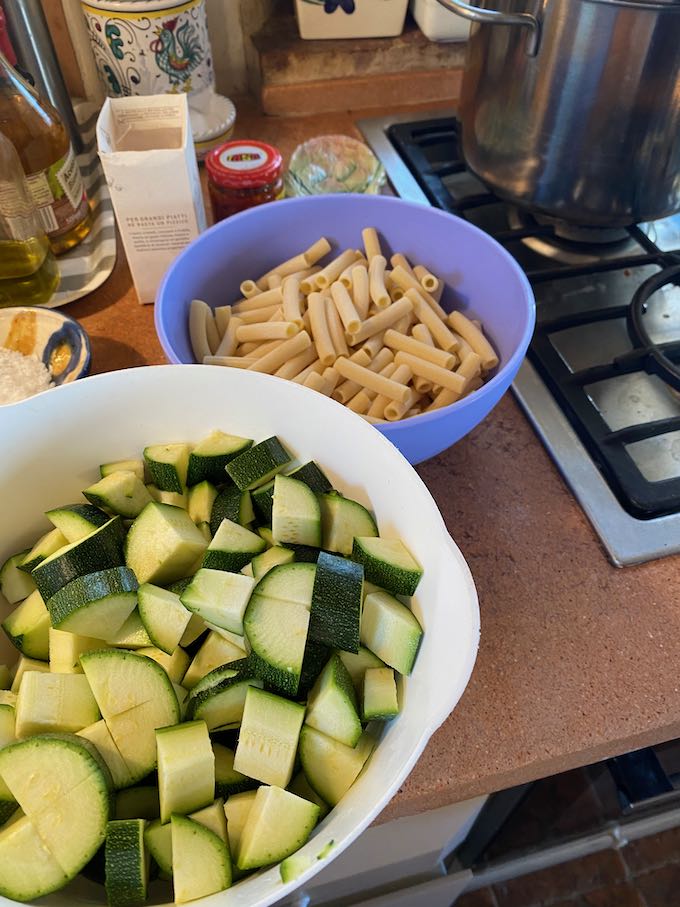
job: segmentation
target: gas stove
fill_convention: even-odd
[[[680,348],[680,215],[623,229],[582,229],[523,211],[496,197],[466,167],[459,149],[458,123],[452,110],[419,115],[407,114],[360,121],[358,127],[383,164],[396,195],[441,208],[464,218],[491,235],[514,256],[531,281],[537,304],[536,330],[525,361],[513,385],[513,391],[599,535],[612,561],[621,567],[680,552]],[[677,268],[672,280],[657,287],[645,283],[663,270]]]

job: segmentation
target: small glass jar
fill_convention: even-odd
[[[236,213],[284,197],[285,193],[283,178],[283,157],[278,149],[265,143],[254,141],[230,141],[210,151],[205,160],[208,177],[208,187],[214,223]]]

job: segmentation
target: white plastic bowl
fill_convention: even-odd
[[[475,587],[465,560],[449,535],[435,503],[419,476],[391,443],[348,409],[307,388],[260,374],[216,367],[183,365],[140,368],[91,377],[0,409],[0,436],[3,440],[3,467],[0,476],[0,563],[50,528],[42,514],[50,507],[81,500],[81,490],[97,477],[97,465],[103,462],[138,455],[147,443],[180,440],[198,441],[215,427],[260,440],[276,433],[300,460],[316,459],[339,490],[374,509],[381,533],[399,535],[424,567],[424,575],[412,604],[426,631],[413,675],[403,681],[403,713],[387,727],[364,773],[316,831],[301,853],[315,855],[332,838],[336,847],[293,883],[282,884],[277,865],[237,884],[233,889],[192,903],[206,907],[267,907],[298,888],[344,850],[386,806],[410,772],[431,736],[457,704],[468,682],[475,661],[479,636],[479,613]],[[65,890],[40,900],[40,905],[105,904],[104,889],[81,879]],[[0,661],[15,653],[6,642]],[[1,904],[15,903],[0,897]]]

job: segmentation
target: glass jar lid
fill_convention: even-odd
[[[237,189],[262,187],[273,182],[280,176],[283,165],[283,159],[280,151],[274,147],[263,142],[243,140],[227,142],[212,150],[205,159],[206,168],[210,179],[218,186]]]

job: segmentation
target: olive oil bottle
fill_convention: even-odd
[[[50,301],[59,283],[60,278],[58,266],[40,222],[18,155],[9,139],[0,132],[0,307],[16,305],[43,305]]]
[[[26,83],[0,52],[0,130],[10,139],[18,154],[45,233],[55,254],[59,254],[73,248],[89,234],[92,224],[92,217],[77,161],[67,132],[57,111]]]

